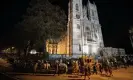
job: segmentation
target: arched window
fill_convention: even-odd
[[[77,3],[76,6],[76,11],[79,11],[79,7]]]
[[[90,35],[90,32],[86,32],[87,35]]]
[[[79,51],[81,51],[81,45],[79,43]]]
[[[95,39],[99,38],[98,37],[96,33],[94,35]]]
[[[80,15],[78,14],[76,14],[76,18],[79,19],[80,19]]]
[[[89,31],[90,31],[90,29],[87,25],[86,27],[86,30]]]
[[[95,16],[94,10],[92,10],[92,16]]]
[[[77,28],[80,29],[80,25],[78,24],[77,23]]]
[[[89,36],[87,36],[87,41],[91,41],[91,37]]]
[[[91,10],[87,9],[87,14],[86,12],[88,20],[90,20],[90,11]]]

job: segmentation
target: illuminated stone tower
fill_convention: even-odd
[[[84,4],[83,0],[69,0],[69,6],[68,13],[69,11],[68,18],[68,39],[67,44],[68,42],[67,47],[68,45],[67,49],[67,53],[74,55],[89,54],[87,55],[92,54],[97,54],[99,49],[103,47],[104,47],[103,39],[102,35],[101,26],[99,23],[98,13],[97,12],[97,8],[94,2],[94,4],[93,4],[88,1],[87,4]]]

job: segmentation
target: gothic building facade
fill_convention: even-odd
[[[68,23],[68,31],[69,39],[68,37],[69,51],[68,49],[69,53],[70,53],[74,55],[87,54],[97,54],[99,50],[100,49],[104,47],[103,39],[102,34],[101,26],[99,22],[98,14],[96,5],[89,2],[91,1],[88,0],[86,5],[85,3],[84,5],[84,0],[70,0],[69,4],[69,8]]]
[[[122,48],[118,48],[108,47],[104,47],[102,50],[103,56],[107,57],[118,56],[125,56],[126,54],[125,55],[125,50]]]
[[[47,52],[49,52],[51,54],[58,54],[69,55],[78,56],[85,55],[89,56],[90,55],[94,56],[97,55],[101,55],[101,50],[103,56],[111,56],[115,54],[117,55],[119,54],[123,55],[125,54],[125,50],[124,49],[120,49],[109,47],[104,47],[104,45],[102,33],[101,26],[99,22],[97,7],[96,6],[94,2],[93,4],[88,0],[87,2],[83,2],[87,0],[69,0],[68,9],[68,20],[67,29],[67,33],[62,35],[62,36],[58,41],[52,40],[47,40],[46,44]]]

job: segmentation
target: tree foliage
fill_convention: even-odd
[[[67,27],[65,26],[67,25],[66,22],[67,19],[66,18],[65,12],[58,6],[57,5],[53,5],[47,0],[31,0],[30,5],[31,6],[27,9],[27,13],[23,16],[23,21],[17,24],[17,28],[19,25],[19,33],[21,33],[21,39],[27,42],[28,40],[32,40],[35,44],[35,46],[42,46],[44,42],[45,41],[49,38],[58,38],[63,34],[61,33],[65,32]]]
[[[131,26],[129,32],[129,33],[133,33],[133,26]]]

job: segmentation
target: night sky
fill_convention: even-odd
[[[108,47],[114,47],[118,48],[118,47],[122,48],[126,48],[126,49],[128,52],[132,50],[131,47],[128,31],[129,27],[132,26],[133,26],[133,4],[131,1],[127,0],[89,0],[92,2],[94,1],[97,6],[98,10],[99,20],[100,18],[100,23],[102,27],[103,37],[105,46]],[[20,21],[21,21],[22,15],[24,15],[26,12],[26,10],[29,5],[30,0],[4,0],[2,12],[3,14],[1,15],[0,22],[0,48],[1,48],[6,45],[6,46],[11,44],[12,40],[12,35],[11,37],[13,30],[14,32],[14,25]],[[58,1],[53,4],[56,4],[60,6],[65,10],[67,16],[68,4],[68,0],[56,0]],[[10,37],[10,41],[9,39]]]

